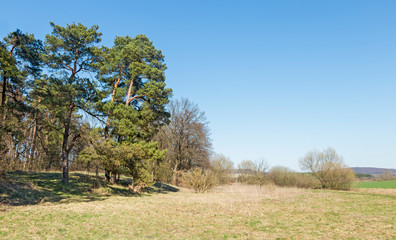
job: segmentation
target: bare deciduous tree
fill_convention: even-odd
[[[211,168],[215,175],[217,180],[218,184],[225,184],[230,183],[232,179],[232,175],[233,163],[229,158],[222,154],[214,154],[211,159]]]
[[[243,183],[263,185],[267,182],[267,177],[266,179],[265,172],[269,169],[269,165],[266,159],[262,158],[255,161],[247,160],[243,161],[239,164],[238,165],[239,175],[238,180]]]
[[[211,142],[209,136],[209,130],[204,112],[200,111],[197,104],[193,103],[187,99],[183,98],[184,99],[171,101],[169,105],[169,111],[171,115],[170,122],[168,125],[163,126],[163,127],[156,137],[159,143],[160,148],[168,150],[166,157],[166,161],[169,163],[173,175],[172,180],[173,184],[177,184],[177,174],[181,171],[186,171],[196,167],[202,168],[206,168],[210,166],[209,158],[211,146]]]
[[[382,180],[386,181],[395,179],[395,177],[392,172],[392,170],[388,169],[387,170],[383,170],[382,174],[380,174],[378,178],[381,180]]]
[[[318,179],[322,187],[332,189],[349,190],[352,186],[352,184],[355,178],[353,171],[345,166],[342,156],[338,155],[333,148],[328,148],[321,152],[319,151],[312,151],[307,153],[304,157],[300,159],[300,165],[303,170],[307,170],[311,171],[314,176]]]

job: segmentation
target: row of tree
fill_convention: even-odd
[[[321,188],[328,189],[347,190],[351,189],[355,180],[355,175],[352,169],[349,168],[345,165],[343,157],[337,153],[335,149],[331,148],[327,148],[322,151],[317,150],[308,152],[305,156],[300,159],[299,162],[301,169],[309,173],[298,173],[281,166],[276,166],[269,169],[268,163],[263,159],[252,161],[249,160],[243,161],[238,165],[239,174],[238,179],[241,182],[249,184],[257,184],[262,185],[271,182],[277,185],[282,186],[309,188]]]
[[[308,152],[299,162],[302,169],[310,171],[305,173],[299,172],[295,172],[285,167],[277,166],[270,168],[268,162],[262,158],[254,161],[248,160],[244,160],[238,164],[237,169],[233,169],[233,163],[226,157],[222,155],[215,155],[212,157],[209,169],[195,168],[183,174],[183,181],[197,192],[204,192],[217,185],[228,184],[237,181],[244,184],[249,184],[261,186],[271,184],[284,187],[311,188],[319,188],[341,190],[349,190],[353,187],[355,180],[355,175],[352,169],[348,168],[344,163],[343,157],[338,154],[333,148],[328,148],[321,151],[316,150]]]
[[[144,35],[116,37],[112,47],[100,46],[101,36],[97,26],[87,27],[81,24],[71,24],[64,27],[51,23],[52,32],[46,36],[44,41],[38,40],[31,34],[27,34],[18,30],[9,34],[0,44],[0,74],[1,78],[0,127],[0,172],[19,169],[32,171],[62,169],[64,183],[69,182],[69,167],[79,168],[83,166],[96,168],[96,172],[104,170],[107,181],[116,182],[121,173],[132,176],[134,187],[142,187],[156,178],[164,178],[176,181],[178,172],[195,167],[205,167],[209,165],[210,140],[205,116],[196,105],[185,99],[174,101],[168,106],[172,93],[171,89],[166,87],[164,72],[166,68],[162,52],[154,47],[153,43]]]

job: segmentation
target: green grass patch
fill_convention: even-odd
[[[396,180],[393,180],[389,181],[375,181],[363,182],[359,182],[356,187],[359,188],[375,188],[392,189],[396,189]]]

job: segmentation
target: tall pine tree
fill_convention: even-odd
[[[73,24],[62,27],[51,22],[52,33],[46,36],[45,46],[46,54],[44,60],[53,72],[52,81],[58,88],[52,93],[54,102],[56,103],[61,113],[60,119],[63,129],[63,137],[61,159],[61,164],[63,171],[63,182],[68,184],[69,156],[75,142],[80,135],[76,132],[72,132],[73,129],[72,124],[73,114],[78,110],[89,112],[92,102],[97,102],[97,90],[94,80],[89,77],[89,73],[95,72],[97,70],[95,66],[99,59],[97,56],[98,50],[96,44],[101,41],[101,33],[97,31],[99,26],[95,25],[89,28],[81,24]]]
[[[0,159],[5,160],[8,168],[12,164],[13,160],[19,154],[17,146],[22,142],[24,138],[25,120],[32,111],[27,104],[26,98],[29,88],[29,83],[41,74],[41,61],[42,45],[41,41],[35,39],[33,35],[24,33],[18,30],[8,35],[0,45],[0,75],[1,79],[0,118]],[[27,147],[19,147],[19,149],[23,149]]]
[[[104,60],[99,73],[99,79],[103,84],[108,95],[102,103],[102,109],[108,116],[104,133],[105,140],[100,149],[109,149],[104,146],[110,146],[114,149],[129,149],[130,154],[124,154],[122,159],[114,160],[105,157],[106,178],[110,179],[110,171],[114,182],[115,175],[120,173],[121,169],[127,170],[134,180],[134,184],[144,184],[150,181],[150,176],[154,162],[162,160],[165,152],[158,150],[158,145],[151,141],[153,136],[161,125],[168,121],[169,115],[165,109],[173,90],[165,87],[165,80],[164,71],[166,67],[162,53],[154,47],[151,41],[145,35],[139,35],[134,38],[128,37],[117,37],[112,48],[105,50]],[[119,161],[123,164],[111,164]]]

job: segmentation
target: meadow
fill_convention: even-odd
[[[57,173],[40,173],[27,175],[17,173],[10,176],[11,179],[19,179],[19,193],[3,190],[8,187],[3,185],[0,197],[3,203],[0,207],[0,239],[7,239],[396,239],[396,189],[356,189],[352,191],[319,190],[277,187],[273,185],[260,186],[236,184],[217,187],[204,194],[197,194],[188,189],[158,184],[140,194],[130,194],[125,186],[105,185],[93,176],[80,173],[71,173],[71,184],[66,188],[60,182]],[[7,198],[11,205],[4,204]]]
[[[360,182],[357,184],[357,188],[373,188],[390,189],[396,189],[396,180],[391,180],[389,181],[372,181]]]

